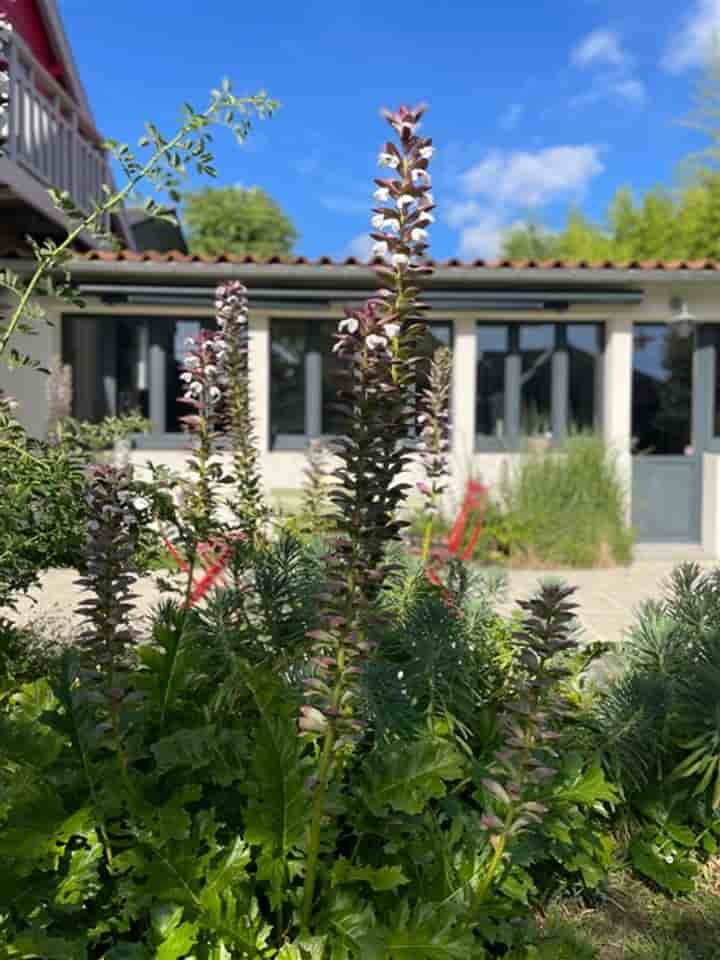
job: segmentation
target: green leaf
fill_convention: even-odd
[[[411,910],[407,902],[403,902],[390,927],[383,932],[384,956],[387,960],[468,960],[485,957],[485,950],[473,935],[470,920],[452,910],[436,904],[422,903]]]
[[[554,794],[555,799],[568,803],[590,806],[600,802],[614,803],[619,799],[616,789],[606,781],[600,762],[596,760],[590,767],[570,784],[563,784]]]
[[[341,857],[334,863],[331,874],[331,881],[333,886],[360,883],[366,883],[376,892],[382,892],[396,889],[409,882],[400,865],[377,867],[353,865],[348,859]]]
[[[73,850],[70,856],[68,871],[58,886],[54,899],[57,904],[67,907],[82,907],[87,900],[92,899],[100,889],[99,867],[103,852],[102,844],[96,839],[88,846]]]
[[[673,894],[689,894],[694,890],[696,877],[699,871],[698,865],[683,855],[660,853],[654,842],[654,836],[645,831],[631,841],[629,850],[632,863],[639,872]]]
[[[300,744],[295,721],[276,684],[269,678],[258,676],[258,671],[243,667],[243,676],[255,702],[259,715],[248,781],[248,801],[245,836],[248,842],[266,848],[271,855],[285,860],[291,851],[303,842],[307,812],[307,800],[304,790],[304,783],[307,767],[301,758]]]
[[[461,779],[464,773],[462,756],[452,745],[442,740],[419,740],[409,743],[393,745],[373,754],[364,765],[365,782],[361,786],[361,794],[367,806],[375,815],[380,816],[387,807],[409,814],[420,814],[430,799],[442,798],[446,793],[446,782]]]
[[[150,953],[145,945],[137,943],[129,943],[125,944],[119,944],[111,948],[108,952],[104,954],[102,960],[151,960]]]
[[[155,956],[155,960],[179,960],[187,954],[198,938],[198,925],[185,922],[174,928],[158,947]]]

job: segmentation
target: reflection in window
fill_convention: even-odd
[[[632,412],[633,452],[640,454],[671,455],[683,455],[691,442],[691,409],[693,341],[691,337],[682,337],[666,324],[636,324],[634,330]]]
[[[165,433],[179,433],[183,431],[182,418],[194,412],[193,408],[182,400],[185,385],[180,378],[183,371],[185,357],[187,353],[186,338],[198,339],[201,329],[201,320],[176,320],[168,323],[166,333],[165,365],[166,371]]]
[[[479,324],[477,328],[476,427],[477,434],[489,437],[502,437],[504,433],[504,412],[506,377],[506,360],[509,350],[509,327],[505,325],[493,325]]]
[[[337,328],[337,322],[333,320],[324,320],[314,325],[317,332],[315,347],[321,355],[322,385],[321,430],[323,435],[336,436],[344,432],[344,416],[338,408],[340,391],[347,382],[347,365],[333,350]]]
[[[602,326],[598,324],[567,324],[566,329],[569,374],[568,395],[568,428],[571,433],[581,430],[591,430],[597,427],[600,413],[598,409],[600,396],[599,387],[601,381],[602,333]]]
[[[519,329],[519,349],[521,360],[520,391],[520,432],[522,436],[545,435],[550,434],[552,430],[552,357],[555,344],[555,328],[553,324],[522,324]]]
[[[113,322],[117,335],[116,370],[116,388],[117,392],[116,413],[121,415],[139,411],[145,417],[149,417],[148,365],[149,357],[149,323],[141,319],[119,318]]]
[[[307,345],[308,320],[273,320],[271,326],[270,416],[271,448],[279,435],[303,435],[306,431],[305,408],[305,357]]]

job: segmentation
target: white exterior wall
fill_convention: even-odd
[[[630,495],[632,474],[631,441],[632,323],[637,321],[666,322],[669,315],[670,288],[665,285],[647,289],[642,305],[614,309],[609,316],[607,309],[575,308],[562,315],[545,314],[547,321],[562,319],[570,321],[590,320],[605,322],[606,344],[603,372],[603,430],[617,456],[620,472],[626,484],[628,518],[631,510]],[[475,392],[476,351],[475,329],[476,315],[443,312],[442,318],[452,320],[454,333],[453,370],[453,443],[452,450],[453,498],[457,498],[471,472],[496,492],[505,470],[514,468],[520,454],[475,452]],[[255,429],[261,446],[261,466],[265,489],[271,498],[287,499],[288,492],[300,488],[306,458],[301,451],[269,451],[270,359],[269,320],[267,315],[252,311],[250,357],[253,374]],[[0,362],[0,387],[20,401],[19,418],[34,434],[43,435],[47,418],[44,375],[30,370],[10,371]],[[720,455],[704,453],[703,464],[702,547],[709,554],[720,557]],[[53,327],[41,326],[37,336],[17,338],[17,346],[47,365],[60,351],[60,310],[56,306],[49,316],[57,322]],[[672,289],[672,294],[686,297],[689,306],[699,323],[720,322],[720,281],[716,291],[709,286]],[[148,460],[181,469],[187,453],[180,449],[142,449],[133,451],[132,461],[141,466]],[[88,315],[106,314],[109,323],[113,314],[163,315],[172,316],[180,311],[163,307],[103,307],[96,303],[88,306]],[[538,314],[482,313],[486,321],[538,319]],[[316,312],[306,309],[293,311],[293,315],[317,316]],[[207,311],[182,308],[183,316]],[[330,315],[341,315],[335,308]]]
[[[9,369],[4,357],[0,361],[0,389],[6,394],[16,399],[19,405],[16,412],[17,418],[33,436],[42,437],[46,433],[48,408],[46,393],[46,375],[36,370],[25,368]],[[8,349],[14,347],[22,354],[26,354],[46,369],[54,356],[59,356],[61,347],[60,339],[61,335],[57,309],[54,305],[40,299],[39,303],[47,312],[47,319],[53,322],[53,326],[43,323],[36,324],[36,335],[17,334],[13,336]],[[2,315],[8,316],[8,307],[2,306]]]

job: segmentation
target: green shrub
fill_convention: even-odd
[[[626,798],[623,820],[631,862],[639,872],[673,894],[692,892],[699,872],[698,858],[720,850],[720,600],[720,574],[717,570],[703,574],[696,564],[688,563],[675,569],[662,599],[645,603],[618,652],[625,669],[598,696],[589,718],[608,773]]]
[[[613,460],[600,437],[587,434],[577,434],[569,438],[561,455],[547,454],[523,457],[521,464],[504,482],[502,492],[502,514],[511,521],[512,536],[508,538],[511,556],[551,566],[591,567],[608,563],[629,564],[632,556],[633,534],[626,526],[623,488]]]

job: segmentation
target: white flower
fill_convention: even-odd
[[[388,251],[388,244],[384,241],[380,241],[373,244],[372,251],[373,256],[382,257],[386,255]]]
[[[390,197],[390,190],[386,187],[380,187],[374,192],[373,197],[380,202],[387,202]]]
[[[355,334],[359,327],[359,322],[356,317],[347,317],[339,322],[338,327],[339,332],[346,332],[350,334]]]
[[[426,146],[421,148],[419,152],[419,156],[423,159],[429,159],[433,156],[434,152],[434,146]]]
[[[412,178],[414,182],[418,183],[420,182],[424,184],[429,186],[431,182],[431,178],[429,174],[425,169],[421,168],[415,168],[412,172]]]
[[[366,339],[366,343],[369,349],[382,348],[387,346],[387,341],[385,337],[378,335],[374,334],[370,334]]]
[[[197,368],[200,364],[200,360],[196,357],[190,356],[185,359],[185,367],[191,370]]]
[[[399,670],[397,673],[397,678],[400,680],[402,680],[404,676],[404,672],[403,670]]]
[[[416,243],[424,242],[428,237],[428,232],[424,229],[419,227],[415,227],[411,232],[411,240]]]
[[[372,225],[378,229],[382,229],[389,230],[396,233],[399,232],[399,224],[396,218],[392,217],[386,217],[382,214],[374,215],[371,221]]]
[[[208,377],[214,376],[217,372],[217,367],[211,364],[206,367],[205,372]]]
[[[378,164],[381,166],[385,166],[394,169],[398,167],[400,162],[398,157],[391,153],[381,152],[378,157]]]
[[[195,381],[190,384],[188,392],[190,396],[197,396],[202,393],[203,386],[200,382]]]
[[[142,497],[136,497],[132,502],[134,508],[139,512],[147,510],[150,506],[150,502],[146,498]]]
[[[422,216],[430,223],[436,222],[435,221],[435,219],[434,215],[430,212],[423,211]]]
[[[664,856],[664,859],[666,863],[671,864],[675,861],[672,855],[669,854]]]
[[[429,191],[425,194],[424,198],[426,202],[430,204],[434,204],[434,197],[433,192]]]
[[[185,338],[184,345],[189,348],[190,348],[194,347],[196,342],[194,338],[190,337],[186,337],[188,338]]]
[[[407,266],[409,262],[409,257],[405,254],[399,253],[392,256],[392,264],[397,267]]]
[[[415,197],[409,194],[402,194],[396,201],[398,207],[402,209],[403,207],[411,205],[415,202]]]
[[[400,330],[400,324],[394,323],[388,323],[383,327],[384,332],[388,337],[393,338],[398,337]]]
[[[192,382],[193,377],[193,373],[189,371],[181,373],[180,379],[184,382],[188,383]]]
[[[216,386],[211,386],[209,392],[209,398],[211,403],[213,403],[220,399],[221,395],[221,390]]]

